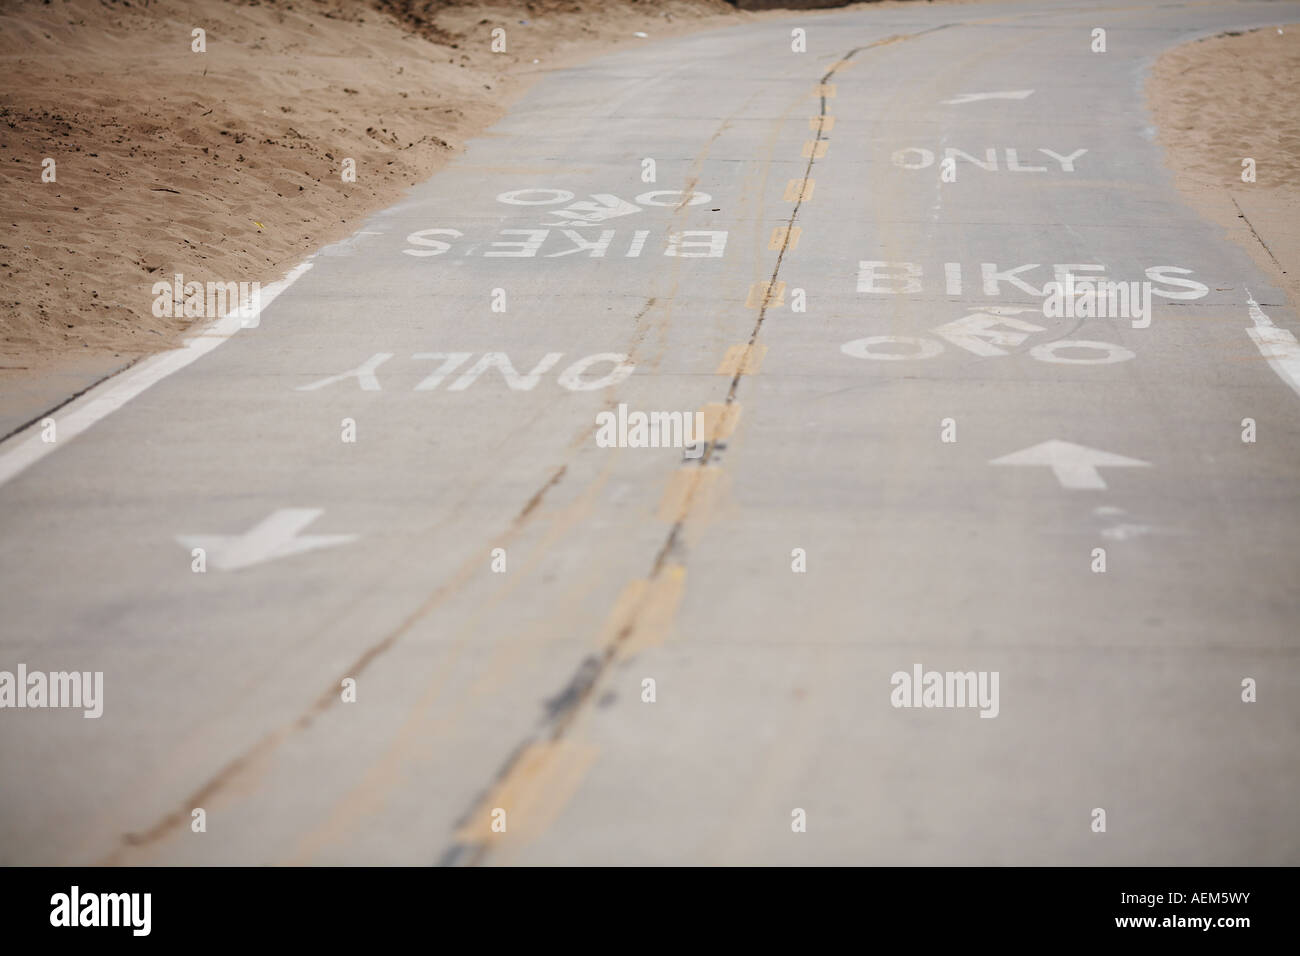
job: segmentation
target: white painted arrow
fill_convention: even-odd
[[[992,465],[1046,466],[1052,469],[1057,479],[1064,488],[1076,490],[1104,490],[1107,486],[1097,469],[1101,467],[1123,467],[1150,466],[1147,462],[1059,440],[1050,440],[1034,446],[991,460]]]
[[[1007,91],[976,93],[964,93],[955,98],[941,102],[946,105],[955,105],[984,100],[998,99],[1019,100],[1025,99],[1035,91],[1033,90],[1019,90],[1015,91]]]
[[[278,558],[292,555],[315,549],[347,543],[358,538],[356,534],[314,535],[298,535],[322,514],[324,509],[312,508],[286,508],[277,510],[250,530],[240,535],[177,535],[176,540],[187,549],[202,548],[215,569],[222,570],[237,570]]]
[[[594,202],[582,201],[573,203],[563,209],[550,211],[559,216],[568,216],[573,220],[552,224],[556,226],[578,226],[594,224],[617,217],[641,211],[641,207],[625,201],[611,194],[592,194],[591,198]]]

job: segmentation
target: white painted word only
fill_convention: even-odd
[[[936,156],[934,151],[921,147],[906,147],[892,153],[891,160],[895,166],[909,170],[917,170],[929,168],[934,164]],[[985,150],[983,160],[963,150],[949,147],[942,150],[942,157],[945,162],[950,160],[954,167],[958,158],[985,171],[999,172],[999,150],[991,146]],[[1014,148],[1006,148],[1001,151],[1005,159],[1005,170],[1009,172],[1025,172],[1030,173],[1056,171],[1048,165],[1034,165],[1031,159],[1028,164],[1022,163],[1019,151]],[[1063,173],[1076,172],[1075,161],[1081,158],[1089,150],[1082,148],[1068,154],[1061,154],[1045,148],[1037,148],[1037,152],[1045,155],[1056,162]]]
[[[530,391],[564,358],[564,353],[548,352],[527,372],[520,372],[505,352],[487,352],[451,382],[445,391],[462,391],[471,387],[491,370],[496,370],[511,391]],[[595,353],[581,358],[565,367],[557,376],[557,385],[571,391],[593,391],[619,384],[632,374],[636,367],[624,353]],[[375,353],[357,366],[297,387],[296,391],[317,391],[335,385],[351,383],[362,391],[382,391],[378,371],[394,358],[395,353]],[[436,389],[475,355],[471,352],[423,352],[411,354],[412,361],[437,363],[428,374],[414,385],[413,391],[430,391]]]

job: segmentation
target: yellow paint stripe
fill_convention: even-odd
[[[788,182],[782,198],[787,201],[811,200],[815,184],[814,179],[808,179],[793,179]]]
[[[813,95],[828,98],[834,98],[836,95],[836,84],[820,84],[814,87]]]
[[[637,579],[626,585],[619,595],[607,619],[605,626],[598,636],[597,643],[601,648],[613,644],[624,629],[633,626],[637,609],[644,599],[647,587],[647,580]]]
[[[467,844],[483,844],[490,840],[501,840],[515,846],[523,845],[545,830],[576,791],[596,758],[599,749],[592,745],[562,739],[530,743],[512,764],[502,779],[497,782],[487,796],[456,833],[456,841]],[[506,811],[505,832],[493,832],[493,811],[498,808]]]
[[[808,141],[803,144],[802,156],[805,158],[820,158],[825,157],[829,143],[825,140],[818,140],[816,141]]]
[[[715,374],[720,374],[734,376],[738,374],[747,375],[758,373],[767,350],[767,346],[762,344],[751,345],[737,345],[729,347]]]
[[[684,589],[686,574],[685,566],[678,565],[665,565],[652,579],[633,581],[624,589],[609,617],[600,638],[601,648],[615,647],[619,658],[632,656],[651,647],[660,646],[671,637],[673,624]],[[708,472],[712,469],[694,467],[680,471]]]
[[[791,227],[783,226],[774,228],[769,241],[768,250],[780,251],[783,247],[791,251],[797,247],[802,230],[799,226]]]
[[[704,436],[707,441],[720,441],[730,437],[738,423],[741,412],[741,404],[736,402],[729,403],[711,402],[705,404],[701,409],[704,419]]]
[[[657,519],[672,524],[685,520],[689,513],[693,520],[704,515],[716,500],[716,486],[722,469],[715,466],[688,465],[674,470],[658,506]]]
[[[809,129],[814,132],[819,132],[823,131],[828,132],[834,128],[836,117],[831,115],[822,115],[809,118]]]
[[[766,305],[779,306],[784,305],[784,299],[786,284],[783,280],[773,283],[764,281],[752,284],[749,290],[746,302],[746,308],[760,308]]]
[[[850,68],[857,61],[845,59],[847,60],[839,60],[832,64],[829,72],[838,72]]]

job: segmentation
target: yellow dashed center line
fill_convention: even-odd
[[[728,403],[716,402],[705,403],[701,410],[704,417],[704,436],[707,441],[717,442],[726,439],[733,433],[739,421],[742,405],[737,402]]]
[[[482,845],[491,840],[500,840],[515,848],[522,846],[546,830],[578,788],[598,754],[598,748],[590,744],[560,739],[533,742],[521,753],[510,774],[500,781],[456,833],[457,842],[467,845]],[[504,819],[498,814],[496,810],[504,810]]]
[[[777,251],[785,248],[792,251],[797,247],[801,233],[801,227],[780,226],[774,228],[769,240],[768,249],[772,251]]]
[[[784,281],[771,282],[763,281],[751,285],[746,302],[746,308],[761,308],[768,305],[775,306],[783,306],[786,285]]]
[[[677,609],[684,591],[686,572],[684,565],[667,565],[653,578],[636,580],[628,584],[620,595],[600,637],[599,646],[604,650],[612,651],[619,658],[630,657],[648,648],[660,646],[671,637]],[[685,469],[681,472],[692,471],[702,473],[709,469]]]
[[[758,374],[768,347],[763,344],[754,344],[734,345],[729,347],[715,373],[716,374],[732,376]]]
[[[815,184],[812,178],[806,179],[792,179],[788,181],[783,197],[785,201],[799,202],[811,200]]]

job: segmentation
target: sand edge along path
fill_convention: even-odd
[[[395,203],[405,190],[433,174],[546,72],[624,46],[767,15],[738,12],[723,0],[669,0],[652,5],[624,0],[533,0],[529,3],[450,5],[428,17],[411,12],[426,4],[337,0],[241,4],[210,0],[165,0],[109,5],[90,0],[9,4],[0,16],[0,200],[6,226],[0,249],[0,437],[143,356],[178,345],[185,330],[208,319],[153,315],[153,284],[180,273],[187,282],[272,282],[315,250],[352,233],[369,213]],[[505,29],[506,52],[492,52],[492,30]],[[343,159],[355,160],[356,182],[342,180]],[[194,52],[196,28],[203,30],[205,52]],[[47,160],[53,160],[53,182],[41,181]]]
[[[1223,226],[1230,238],[1249,251],[1256,262],[1288,294],[1292,311],[1300,311],[1300,91],[1300,23],[1239,33],[1232,32],[1182,45],[1163,54],[1156,62],[1146,90],[1161,142],[1180,189],[1202,214]],[[1244,159],[1254,159],[1255,182],[1242,181]]]

